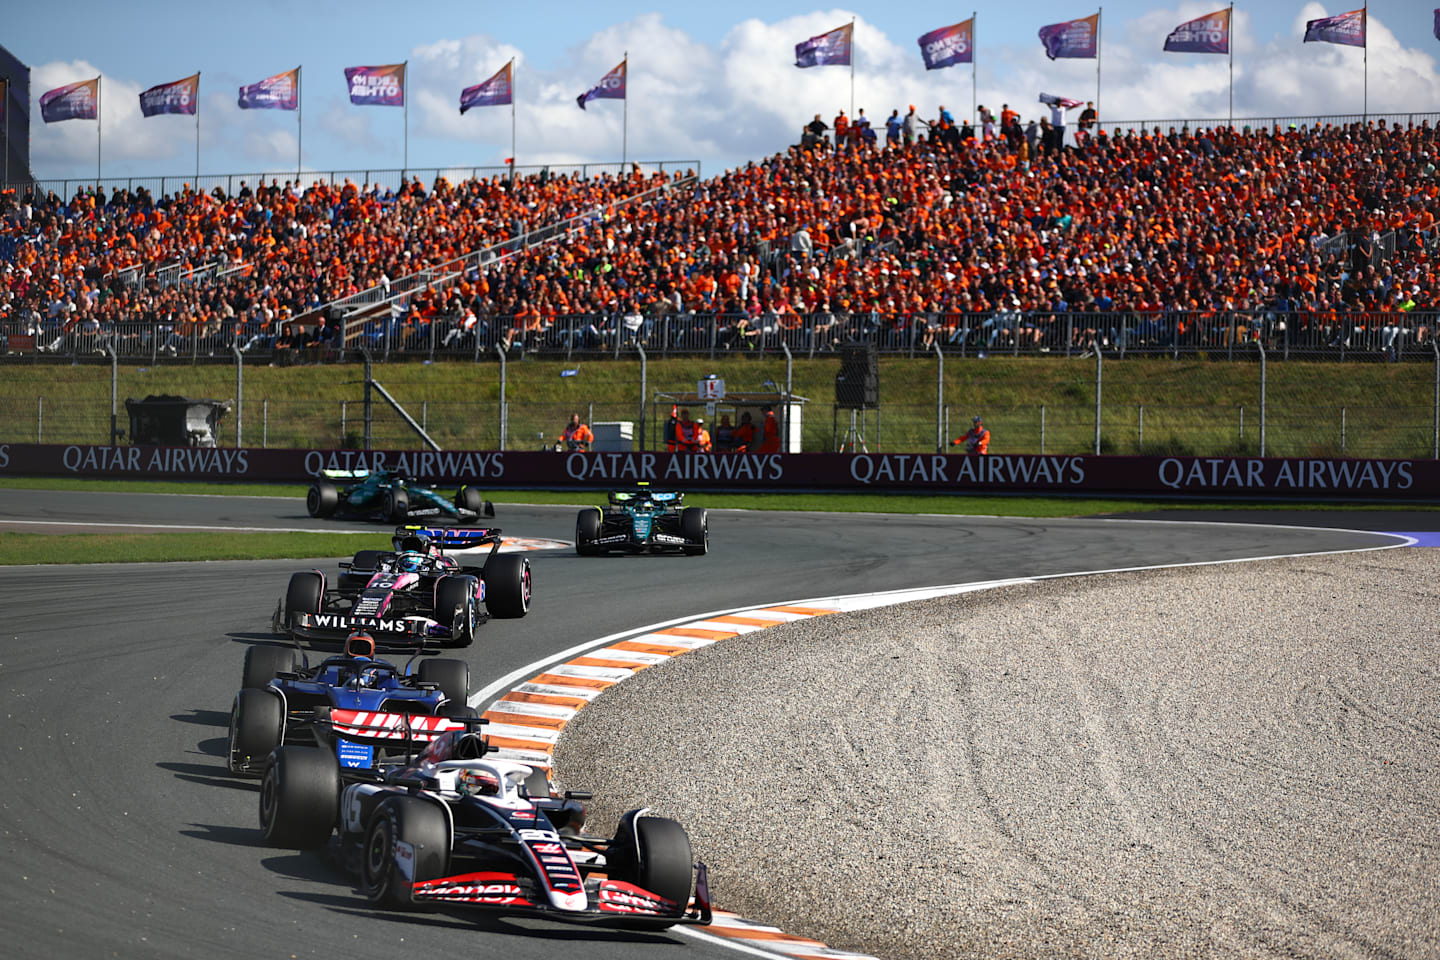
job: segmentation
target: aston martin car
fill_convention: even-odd
[[[319,518],[334,517],[380,520],[400,524],[411,518],[422,518],[431,523],[469,521],[494,515],[494,508],[474,485],[461,485],[452,496],[447,496],[431,485],[421,484],[392,471],[348,470],[325,470],[307,491],[306,506],[310,516]]]
[[[633,553],[674,551],[691,556],[704,555],[708,549],[708,516],[705,508],[683,507],[684,494],[680,492],[656,490],[642,484],[632,489],[611,491],[606,508],[584,507],[577,514],[575,541],[577,553],[582,556],[594,556],[616,551]]]

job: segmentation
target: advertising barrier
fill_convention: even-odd
[[[612,488],[642,481],[689,490],[986,493],[1017,495],[1041,494],[1432,501],[1440,499],[1440,460],[1396,459],[902,454],[898,453],[732,454],[645,452],[383,451],[81,445],[0,444],[0,476],[57,476],[194,481],[307,482],[327,470],[394,470],[413,480],[444,485],[479,483],[512,488]]]

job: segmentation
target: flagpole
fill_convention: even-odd
[[[1362,14],[1362,21],[1364,60],[1364,88],[1362,106],[1362,122],[1368,126],[1368,0],[1366,0]]]
[[[4,183],[7,187],[9,183],[8,166],[9,152],[10,148],[9,119],[10,112],[9,108],[11,80],[8,75],[3,78],[4,94],[3,106],[4,110]]]
[[[303,65],[297,66],[296,73],[297,127],[297,170],[296,179],[299,184],[302,168],[303,126],[302,122],[303,110],[302,77]]]
[[[515,58],[512,56],[511,67],[511,85],[512,127],[511,174],[511,182],[515,183],[518,164],[516,152],[516,98],[515,79],[516,75]]]
[[[622,117],[622,162],[621,177],[625,177],[625,169],[628,153],[628,50],[624,54],[626,93]]]
[[[1098,118],[1101,111],[1101,68],[1103,52],[1103,44],[1102,40],[1103,32],[1102,28],[1103,20],[1103,6],[1097,9],[1097,70],[1096,113]]]
[[[200,160],[200,116],[198,107],[199,95],[199,84],[200,72],[197,71],[196,78],[197,82],[195,86],[195,111],[196,159],[196,176],[195,189],[197,193],[199,192]]]
[[[1234,81],[1233,77],[1234,49],[1233,37],[1234,29],[1234,20],[1233,15],[1234,5],[1233,0],[1230,6],[1230,15],[1227,21],[1227,32],[1226,39],[1229,56],[1229,125],[1233,133],[1233,103]]]
[[[971,53],[972,59],[972,106],[969,123],[973,123],[976,111],[978,79],[978,55],[976,42],[978,11],[972,11]]]
[[[849,49],[851,72],[850,111],[851,122],[853,123],[855,115],[854,97],[855,79],[855,61],[854,24],[856,18],[852,16],[850,40],[850,51]]]
[[[100,190],[100,181],[102,174],[102,130],[103,124],[102,101],[103,75],[98,77],[96,86],[97,96],[97,176],[96,190]]]
[[[406,179],[408,172],[408,60],[402,63],[402,102],[404,114],[404,149],[402,175],[402,182]]]

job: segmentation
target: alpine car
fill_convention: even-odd
[[[493,504],[484,499],[477,488],[467,485],[460,486],[450,499],[431,486],[413,482],[394,471],[344,470],[325,470],[307,491],[306,506],[310,517],[324,518],[334,516],[383,520],[398,524],[405,523],[408,518],[435,518],[440,521],[467,521],[495,516]]]
[[[467,704],[470,668],[462,660],[412,657],[403,669],[375,657],[375,642],[366,634],[356,633],[346,640],[345,656],[329,657],[313,667],[299,647],[253,646],[246,651],[242,685],[233,702],[229,729],[227,763],[232,773],[259,776],[265,757],[283,742],[301,740],[333,748],[342,766],[372,768],[387,754],[419,748],[444,729],[463,729],[463,725],[442,724],[442,718],[467,719],[477,715]],[[358,721],[374,726],[376,735],[347,738],[334,735],[335,729],[348,730]]]
[[[608,509],[585,507],[577,515],[575,541],[577,553],[582,556],[593,556],[615,551],[634,553],[676,551],[692,556],[704,555],[708,549],[708,517],[705,508],[682,507],[684,494],[679,492],[653,490],[643,484],[632,489],[610,492]]]
[[[330,845],[342,865],[359,876],[360,888],[373,905],[399,909],[448,905],[654,929],[680,924],[709,924],[712,918],[706,866],[693,863],[689,838],[680,824],[639,809],[624,814],[613,837],[585,836],[582,791],[553,797],[542,772],[514,760],[484,759],[489,747],[479,734],[469,729],[445,732],[434,738],[413,763],[383,771],[340,769],[333,754],[317,748],[285,745],[266,759],[258,816],[266,841],[275,846],[306,849]],[[485,723],[464,720],[467,729]]]
[[[342,642],[356,630],[370,634],[379,645],[389,648],[435,645],[467,646],[473,642],[476,629],[490,618],[520,618],[528,614],[531,598],[531,572],[529,560],[520,555],[499,553],[500,529],[430,528],[401,525],[392,536],[393,551],[362,550],[350,562],[341,562],[338,582],[331,584],[319,569],[292,573],[285,596],[277,605],[272,628],[297,640]],[[444,554],[444,548],[471,549],[488,545],[492,548],[483,566],[467,566]]]

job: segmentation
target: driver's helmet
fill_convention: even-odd
[[[421,553],[407,552],[397,556],[395,562],[395,568],[400,572],[412,573],[423,572],[430,562],[430,558]]]
[[[499,781],[493,774],[484,770],[462,769],[457,777],[456,788],[459,793],[470,796],[493,796],[499,794]]]
[[[350,634],[346,639],[344,647],[345,656],[356,659],[371,659],[375,656],[376,645],[373,637],[361,630]]]
[[[392,542],[395,552],[400,553],[414,552],[424,555],[431,555],[439,552],[432,540],[428,535],[418,532],[410,532],[392,537]]]

